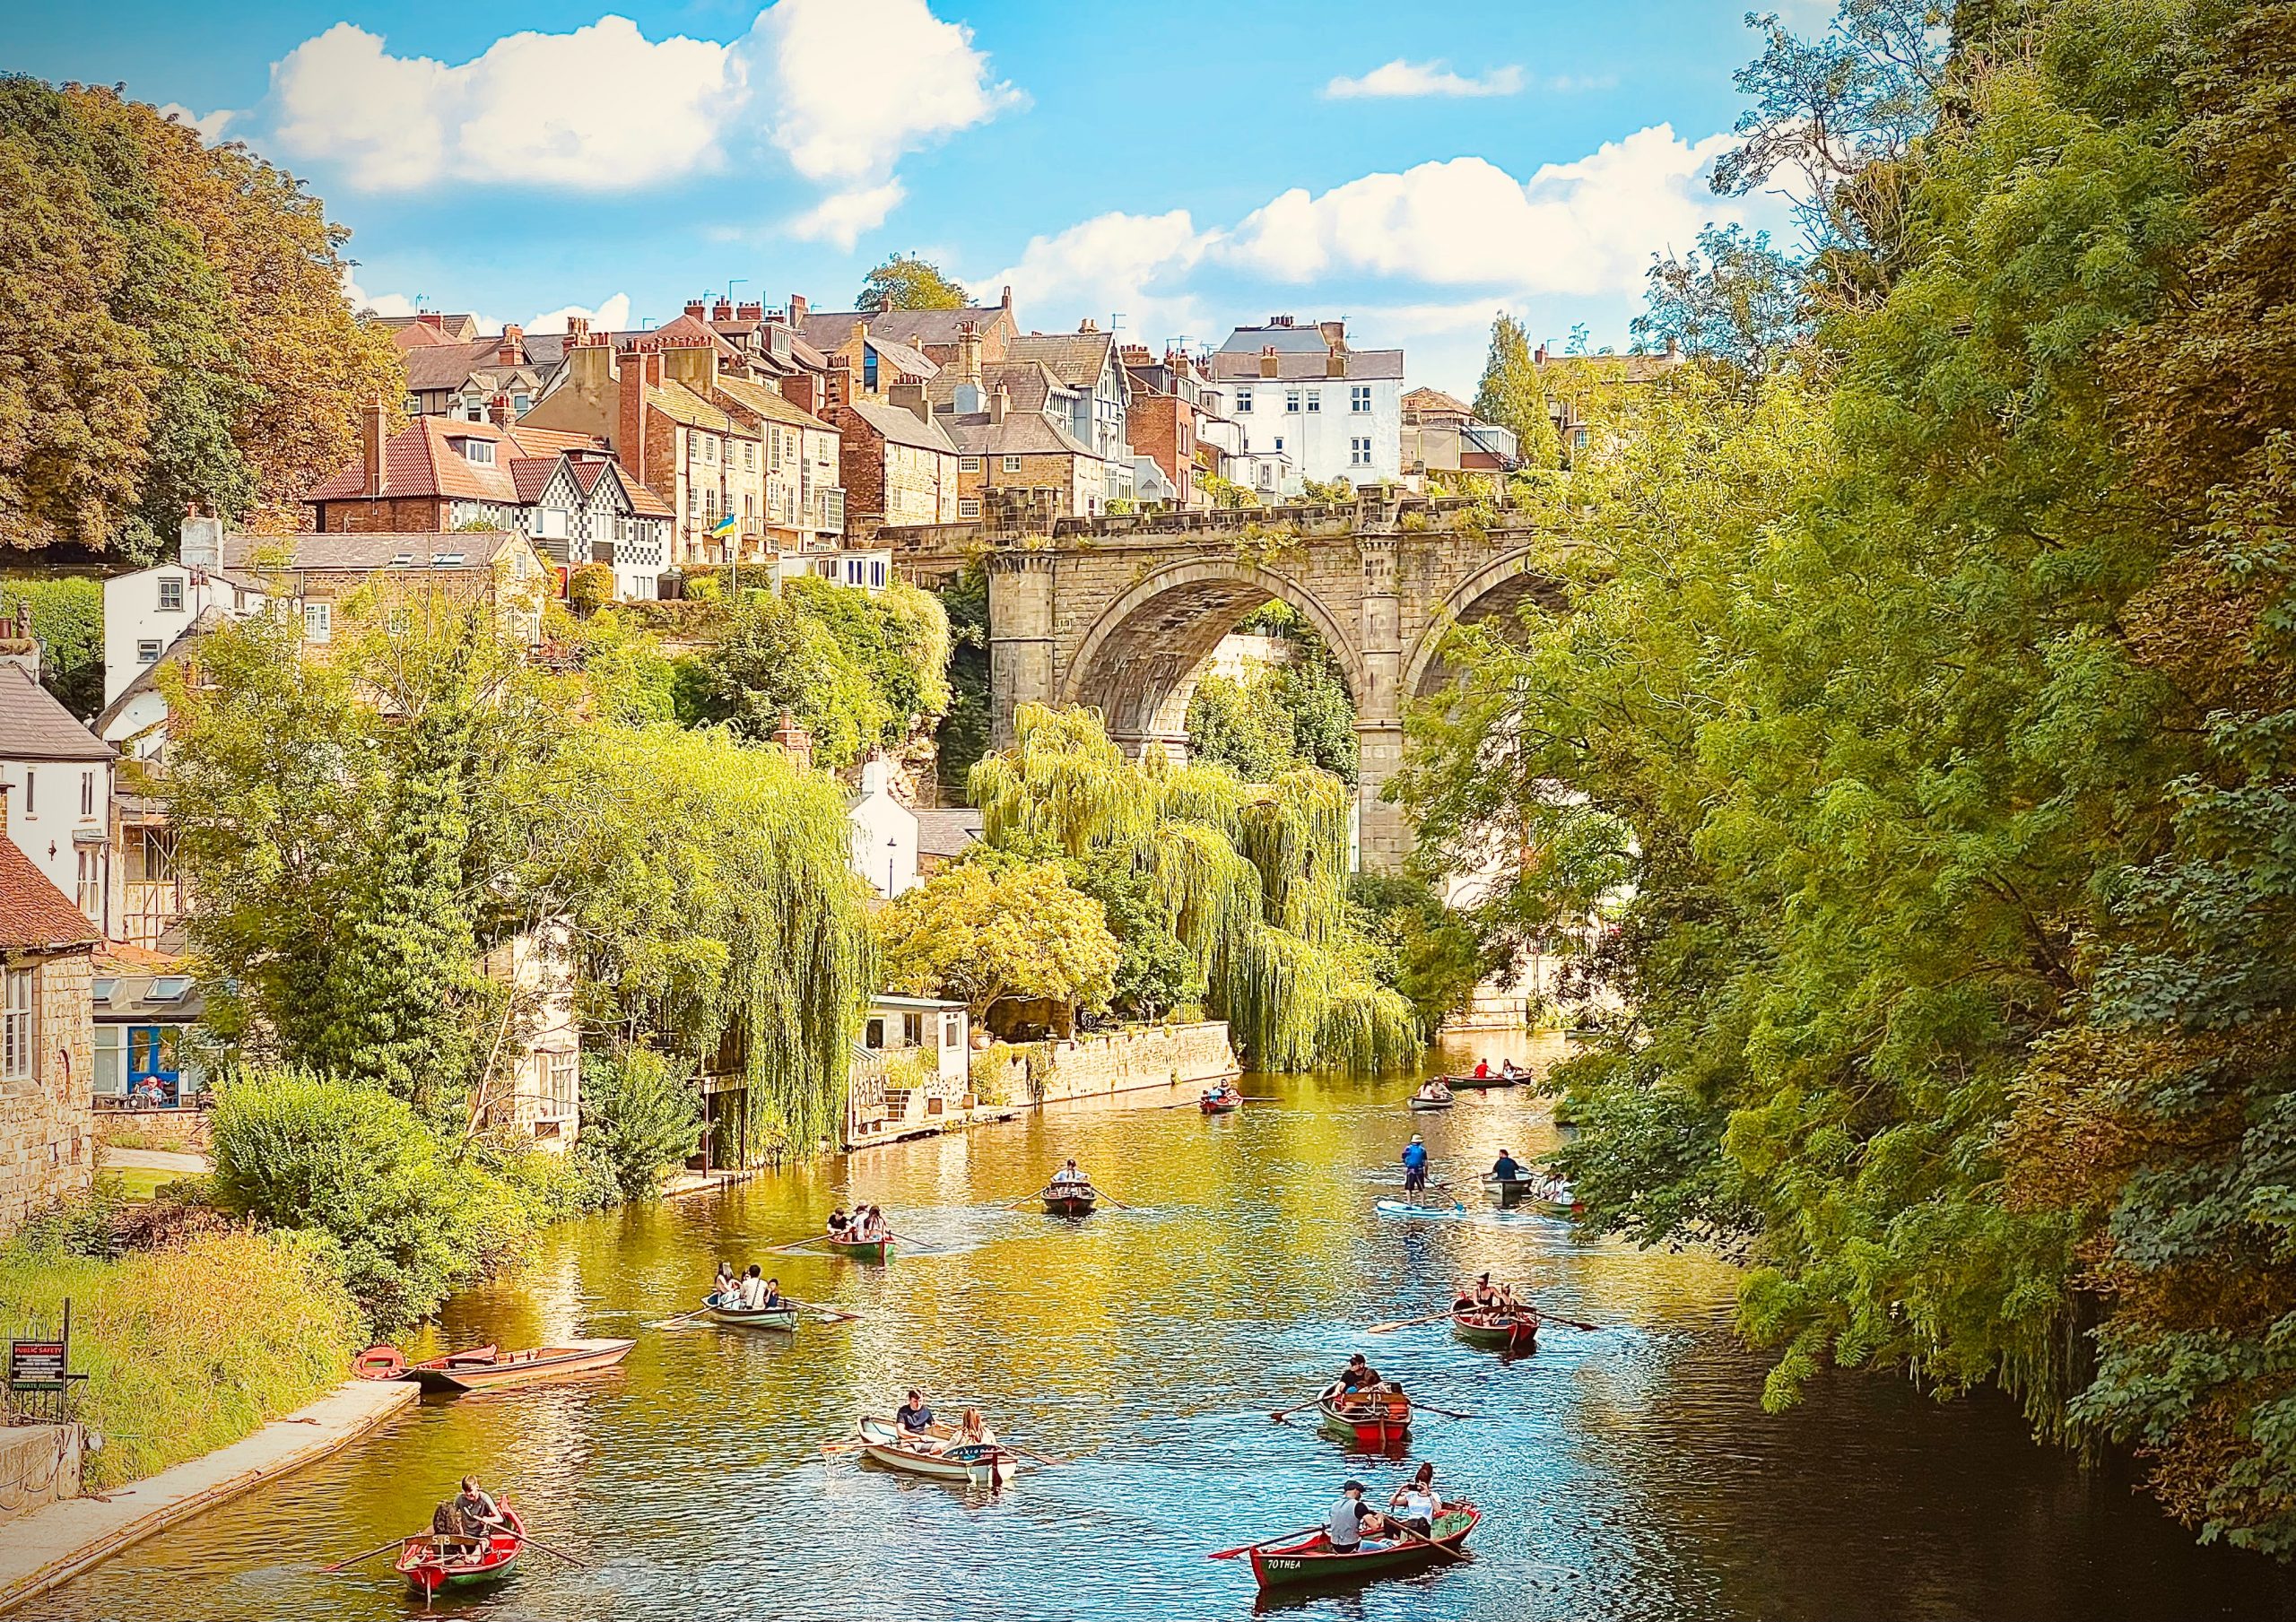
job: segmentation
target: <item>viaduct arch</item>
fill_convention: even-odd
[[[1010,744],[1014,714],[1022,703],[1091,706],[1102,713],[1113,738],[1134,754],[1152,747],[1184,752],[1187,705],[1216,644],[1239,620],[1273,597],[1293,605],[1315,626],[1336,655],[1358,713],[1361,858],[1365,867],[1394,868],[1409,851],[1409,831],[1401,811],[1381,794],[1402,764],[1404,706],[1446,679],[1440,647],[1452,627],[1509,612],[1529,600],[1560,604],[1561,586],[1539,568],[1554,538],[1526,525],[1494,527],[1461,500],[1408,501],[1339,509],[1301,507],[1262,510],[1239,527],[1231,515],[1063,521],[1049,536],[933,535],[937,544],[987,542],[992,746]]]

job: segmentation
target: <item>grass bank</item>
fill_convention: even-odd
[[[55,1231],[36,1227],[0,1245],[0,1312],[13,1326],[31,1320],[59,1321],[65,1298],[73,1301],[73,1366],[89,1376],[74,1396],[74,1413],[104,1437],[104,1447],[88,1459],[86,1484],[96,1490],[115,1487],[228,1444],[339,1384],[361,1339],[358,1310],[318,1245],[303,1237],[239,1227],[196,1235],[178,1247],[131,1253],[110,1262],[73,1253]]]

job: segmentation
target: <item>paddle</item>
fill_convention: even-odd
[[[1413,1406],[1414,1411],[1424,1411],[1457,1419],[1474,1419],[1484,1417],[1479,1414],[1462,1412],[1440,1408],[1414,1401]]]
[[[815,1245],[827,1242],[828,1235],[822,1234],[771,1248],[765,1254],[783,1254],[795,1253]]]
[[[1266,1538],[1238,1548],[1209,1553],[1205,1557],[1215,1560],[1232,1559],[1247,1554],[1255,1549],[1292,1538],[1300,1537],[1322,1529],[1321,1522]]]
[[[1385,1322],[1370,1326],[1364,1332],[1370,1334],[1388,1334],[1404,1328],[1448,1320],[1452,1315],[1450,1310],[1403,1320]]]
[[[998,1444],[1004,1450],[1048,1466],[1055,1466],[1069,1462],[1021,1446],[1009,1441],[1004,1441]]]
[[[404,1537],[395,1537],[387,1542],[361,1555],[323,1566],[321,1571],[328,1573],[339,1572],[350,1566],[361,1564],[387,1550],[402,1548],[405,1540]]]
[[[527,1533],[521,1532],[521,1540],[530,1544],[579,1569],[587,1569],[587,1563]]]
[[[1319,1391],[1315,1396],[1288,1407],[1271,1411],[1270,1418],[1274,1422],[1283,1422],[1286,1416],[1305,1408],[1313,1406],[1324,1400],[1325,1392]]]
[[[827,1322],[859,1321],[861,1314],[845,1312],[819,1304],[785,1296],[780,1298],[787,1304],[801,1308],[813,1310],[823,1314]]]

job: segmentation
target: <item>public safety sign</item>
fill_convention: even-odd
[[[11,1340],[9,1343],[9,1385],[16,1391],[64,1390],[67,1375],[67,1343],[61,1340]]]

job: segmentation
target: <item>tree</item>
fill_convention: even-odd
[[[293,179],[237,146],[206,147],[194,132],[109,91],[12,79],[0,83],[0,161],[17,204],[6,228],[31,231],[12,253],[0,410],[0,525],[13,544],[112,549],[140,561],[170,548],[187,504],[282,529],[294,526],[300,494],[351,455],[360,407],[379,397],[396,412],[404,395],[403,369],[384,334],[359,325],[341,297],[344,234]]]
[[[1008,1001],[1047,1001],[1090,1013],[1109,1008],[1121,953],[1108,928],[1101,904],[1074,888],[1057,864],[970,861],[939,873],[900,897],[877,915],[875,927],[887,984],[913,994],[950,996],[966,1002],[975,1020],[987,1024],[998,1005]]]
[[[687,1158],[699,1143],[702,1129],[701,1098],[690,1068],[651,1050],[634,1046],[604,1053],[592,1051],[583,1054],[579,1134],[575,1153],[603,1166],[622,1199],[641,1199],[657,1193],[666,1168]]]
[[[960,570],[937,589],[948,625],[952,648],[947,676],[951,698],[935,735],[935,755],[940,781],[952,793],[987,748],[990,723],[989,701],[987,576],[977,564]]]
[[[1119,1016],[1136,1020],[1155,1021],[1178,1008],[1201,1002],[1209,986],[1205,968],[1173,932],[1150,867],[1110,852],[1065,864],[1071,883],[1081,893],[1100,903],[1107,924],[1122,954],[1115,973],[1110,1008]]]
[[[856,297],[856,308],[865,311],[884,308],[909,309],[954,309],[967,307],[972,302],[966,290],[929,262],[912,253],[892,256],[871,270]]]
[[[1646,309],[1631,322],[1631,333],[1640,343],[1676,341],[1684,351],[1718,360],[1746,379],[1758,378],[1772,368],[1810,330],[1803,311],[1802,268],[1788,256],[1772,248],[1766,231],[1748,235],[1735,224],[1701,229],[1696,248],[1680,257],[1656,257],[1646,277]]]
[[[65,707],[83,719],[92,719],[103,707],[102,588],[100,580],[84,576],[57,576],[45,578],[17,578],[0,585],[0,615],[13,614],[20,604],[30,612],[33,634],[40,645],[40,681]]]
[[[1488,359],[1474,403],[1474,417],[1514,432],[1522,462],[1532,467],[1550,468],[1558,464],[1561,452],[1547,408],[1545,396],[1524,326],[1513,317],[1502,312],[1493,318]]]

